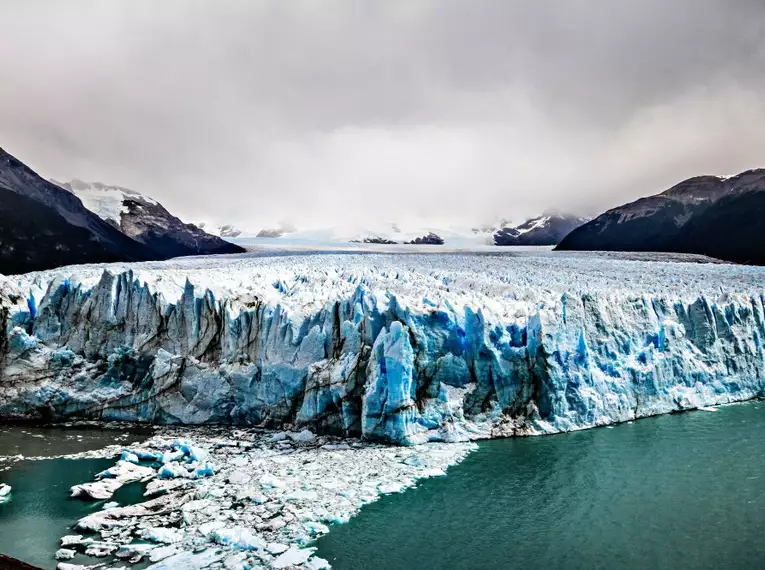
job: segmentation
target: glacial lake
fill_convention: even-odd
[[[765,402],[753,402],[716,409],[644,419],[630,424],[554,436],[484,442],[463,463],[450,469],[447,477],[427,480],[414,490],[387,496],[367,506],[346,525],[335,525],[330,533],[318,541],[319,553],[340,570],[559,568],[698,568],[763,567],[765,559]],[[0,506],[0,551],[44,568],[56,567],[52,557],[59,539],[76,520],[102,505],[67,499],[69,486],[85,481],[114,462],[102,459],[20,461],[0,474],[0,480],[13,485],[13,500]],[[58,453],[71,453],[121,441],[112,433],[0,427],[0,455],[34,455],[59,449]],[[127,485],[114,498],[124,504],[141,500],[141,485]]]
[[[69,499],[69,490],[72,485],[93,480],[93,475],[115,464],[113,459],[45,459],[10,463],[0,461],[0,481],[12,486],[11,501],[0,504],[0,552],[45,569],[56,567],[53,555],[59,547],[60,536],[72,533],[69,528],[80,518],[102,507],[106,501],[91,502]],[[0,425],[0,456],[18,455],[47,457],[93,450],[114,444],[125,444],[147,438],[147,430],[123,430],[88,428],[37,427],[24,425]],[[123,504],[141,502],[143,489],[139,483],[120,488],[112,499]],[[93,564],[95,559],[79,555],[73,562]]]
[[[349,524],[338,526],[318,541],[319,555],[329,560],[336,570],[568,568],[751,568],[765,565],[765,401],[718,408],[715,412],[698,411],[646,419],[632,423],[563,435],[485,442],[461,464],[450,469],[446,478],[427,481],[415,490],[389,496],[364,508]]]

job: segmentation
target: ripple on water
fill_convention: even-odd
[[[386,497],[365,509],[347,525],[337,526],[318,541],[319,555],[329,560],[335,569],[380,570],[431,568],[445,569],[555,568],[613,568],[668,567],[683,568],[762,567],[765,562],[765,478],[760,475],[765,472],[765,409],[760,402],[718,408],[717,413],[695,412],[647,419],[614,427],[552,436],[485,442],[444,479],[431,480],[410,492]]]

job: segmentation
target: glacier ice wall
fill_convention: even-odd
[[[522,256],[450,255],[317,255],[223,259],[204,258],[148,264],[75,267],[21,276],[0,283],[0,418],[128,420],[175,424],[243,424],[276,427],[288,425],[403,444],[557,432],[609,424],[651,415],[752,398],[763,394],[765,319],[762,269],[736,266],[642,262],[560,255]]]

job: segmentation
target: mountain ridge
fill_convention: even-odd
[[[745,263],[765,264],[765,248],[757,245],[765,238],[765,229],[759,221],[765,209],[765,169],[755,168],[730,177],[706,175],[689,178],[655,195],[647,196],[609,210],[573,231],[564,238],[556,249],[563,250],[660,251],[709,255],[724,260]]]
[[[128,237],[88,210],[77,197],[44,179],[14,156],[0,147],[0,188],[3,192],[2,223],[0,230],[0,272],[9,273],[51,268],[61,264],[61,256],[67,256],[66,263],[89,263],[119,261],[142,261],[159,258],[150,248]]]
[[[75,179],[69,182],[57,183],[63,189],[75,195],[98,216],[112,225],[129,237],[151,248],[165,257],[194,255],[244,253],[244,249],[217,236],[209,234],[194,224],[188,224],[172,214],[158,201],[139,192],[122,187]]]

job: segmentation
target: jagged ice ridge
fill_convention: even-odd
[[[763,394],[764,269],[746,266],[622,260],[606,255],[536,253],[531,255],[420,254],[379,255],[293,255],[192,258],[163,262],[70,267],[9,278],[2,286],[2,365],[0,369],[0,418],[81,418],[144,421],[173,424],[226,424],[306,427],[321,432],[403,444],[551,433],[604,425],[656,414],[748,399]]]

